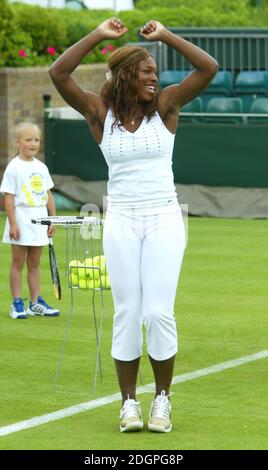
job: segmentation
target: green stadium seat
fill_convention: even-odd
[[[241,99],[236,97],[216,97],[211,99],[208,103],[207,110],[208,113],[217,113],[221,116],[210,116],[206,117],[206,121],[215,122],[232,122],[239,123],[243,122],[242,115],[241,118],[238,116],[223,116],[227,113],[232,113],[239,114],[243,112],[243,104]]]
[[[262,117],[260,116],[255,116],[249,117],[249,122],[268,122],[268,102],[268,98],[262,97],[261,98],[257,98],[253,101],[251,106],[250,113],[263,114],[267,114],[267,116]]]
[[[183,70],[177,71],[179,70],[168,70],[161,72],[161,73],[159,77],[159,81],[161,88],[167,87],[167,86],[180,83],[189,73],[189,71]]]
[[[185,105],[181,108],[181,112],[194,113],[203,113],[203,103],[201,98],[197,97],[190,102]],[[181,116],[180,119],[181,122],[198,122],[202,121],[202,117],[200,116]]]
[[[228,71],[219,71],[214,78],[208,87],[202,95],[203,104],[206,111],[207,105],[210,99],[216,96],[218,97],[227,96],[227,97],[232,96],[233,88],[233,82],[232,73]]]
[[[203,111],[203,106],[202,99],[199,97],[197,97],[185,105],[181,108],[181,111],[185,112],[202,113]]]
[[[264,71],[245,71],[239,73],[235,81],[235,92],[238,93],[244,93],[244,92],[248,93],[252,92],[253,93],[259,93],[268,94],[268,72]]]
[[[250,111],[252,113],[267,113],[268,115],[268,98],[256,98],[253,102]]]
[[[253,102],[257,97],[266,96],[268,97],[268,72],[264,71],[245,71],[239,73],[235,81],[234,91],[234,95],[242,98],[243,102],[243,106],[244,112],[250,112],[251,106]]]

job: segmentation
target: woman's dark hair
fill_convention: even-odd
[[[140,62],[147,59],[151,56],[147,49],[139,46],[125,46],[117,49],[111,54],[108,62],[108,66],[111,72],[111,78],[104,83],[101,91],[101,95],[107,107],[111,108],[115,117],[115,120],[112,126],[112,128],[117,125],[121,126],[124,125],[125,115],[133,115],[137,106],[137,90],[136,92],[139,64]],[[148,119],[148,120],[156,113],[155,97],[153,100],[144,106],[144,112]]]

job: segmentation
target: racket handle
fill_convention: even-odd
[[[44,220],[36,222],[38,221],[34,219],[31,219],[31,223],[35,224],[39,223],[37,224],[46,225],[48,226],[51,225],[51,221],[49,220]]]

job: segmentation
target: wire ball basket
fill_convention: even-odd
[[[32,223],[44,225],[56,225],[65,228],[66,251],[65,268],[65,274],[67,278],[71,294],[70,308],[65,329],[64,337],[59,356],[55,379],[55,386],[58,380],[65,348],[73,314],[74,306],[74,297],[73,292],[77,289],[92,291],[92,308],[96,337],[97,350],[93,389],[94,394],[96,390],[97,376],[99,370],[101,381],[103,376],[100,350],[102,330],[104,315],[104,302],[103,291],[110,289],[110,282],[107,270],[105,257],[103,253],[103,233],[104,223],[102,219],[95,217],[65,216],[53,216],[32,220]],[[97,302],[96,296],[100,297],[100,302]]]

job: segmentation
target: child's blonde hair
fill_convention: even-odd
[[[26,129],[30,128],[34,128],[39,131],[39,132],[41,136],[41,131],[39,127],[35,124],[31,122],[19,122],[15,127],[15,140],[17,140],[18,139],[21,132]]]
[[[15,126],[14,133],[14,155],[15,157],[18,151],[18,148],[16,143],[20,136],[21,132],[25,130],[26,129],[32,128],[38,130],[41,138],[41,131],[39,127],[35,124],[31,122],[20,122]]]

